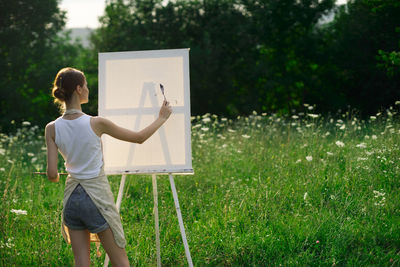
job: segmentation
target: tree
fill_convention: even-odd
[[[70,43],[67,36],[63,36],[59,34],[65,23],[65,13],[59,9],[57,0],[34,0],[6,1],[0,0],[0,92],[1,96],[0,105],[0,131],[6,131],[12,130],[11,119],[17,123],[26,120],[42,125],[52,118],[50,114],[57,115],[57,108],[51,104],[52,100],[50,95],[51,83],[59,69],[68,65],[72,65],[78,56],[78,48]]]
[[[176,1],[163,5],[163,1],[144,0],[126,2],[121,0],[109,1],[106,9],[105,16],[101,19],[102,25],[93,38],[97,51],[114,51],[177,48],[187,47],[191,49],[190,57],[191,91],[192,114],[202,114],[208,112],[220,114],[237,115],[241,113],[248,113],[255,109],[274,110],[287,109],[300,104],[305,89],[314,85],[307,73],[313,72],[315,64],[307,57],[312,54],[309,42],[315,38],[312,31],[319,18],[333,6],[333,0],[273,1],[228,0]],[[309,72],[302,72],[308,68]],[[308,53],[303,56],[304,50]]]
[[[396,50],[399,45],[399,33],[397,29],[400,27],[400,2],[396,0],[357,0],[355,1],[349,1],[347,5],[338,10],[336,17],[331,26],[331,30],[327,34],[328,45],[327,52],[330,62],[336,66],[337,73],[333,73],[335,78],[337,87],[346,97],[347,103],[367,114],[373,113],[379,109],[393,104],[395,100],[400,99],[400,74],[393,72],[393,76],[387,75],[387,71],[383,66],[386,58],[381,56]]]

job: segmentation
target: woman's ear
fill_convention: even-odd
[[[79,95],[82,94],[82,88],[79,84],[78,86],[77,84],[76,91]]]

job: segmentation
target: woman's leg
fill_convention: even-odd
[[[88,230],[73,230],[69,229],[69,231],[71,242],[76,267],[89,267],[90,265],[90,235]]]
[[[110,228],[107,229],[99,233],[97,233],[104,248],[110,259],[111,263],[113,267],[122,267],[129,266],[129,263],[128,258],[126,252],[124,248],[120,248],[115,242],[113,234]]]

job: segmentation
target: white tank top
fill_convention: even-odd
[[[55,142],[59,150],[65,161],[66,171],[76,178],[81,179],[88,179],[96,177],[100,174],[103,163],[103,159],[101,138],[97,136],[91,127],[90,122],[91,116],[85,114],[73,120],[67,120],[60,117],[55,120]]]

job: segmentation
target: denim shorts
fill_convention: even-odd
[[[109,226],[108,224],[94,203],[84,189],[79,183],[70,196],[64,209],[64,224],[69,228],[73,230],[81,230],[88,229],[89,232],[94,233],[98,233],[106,230]]]

